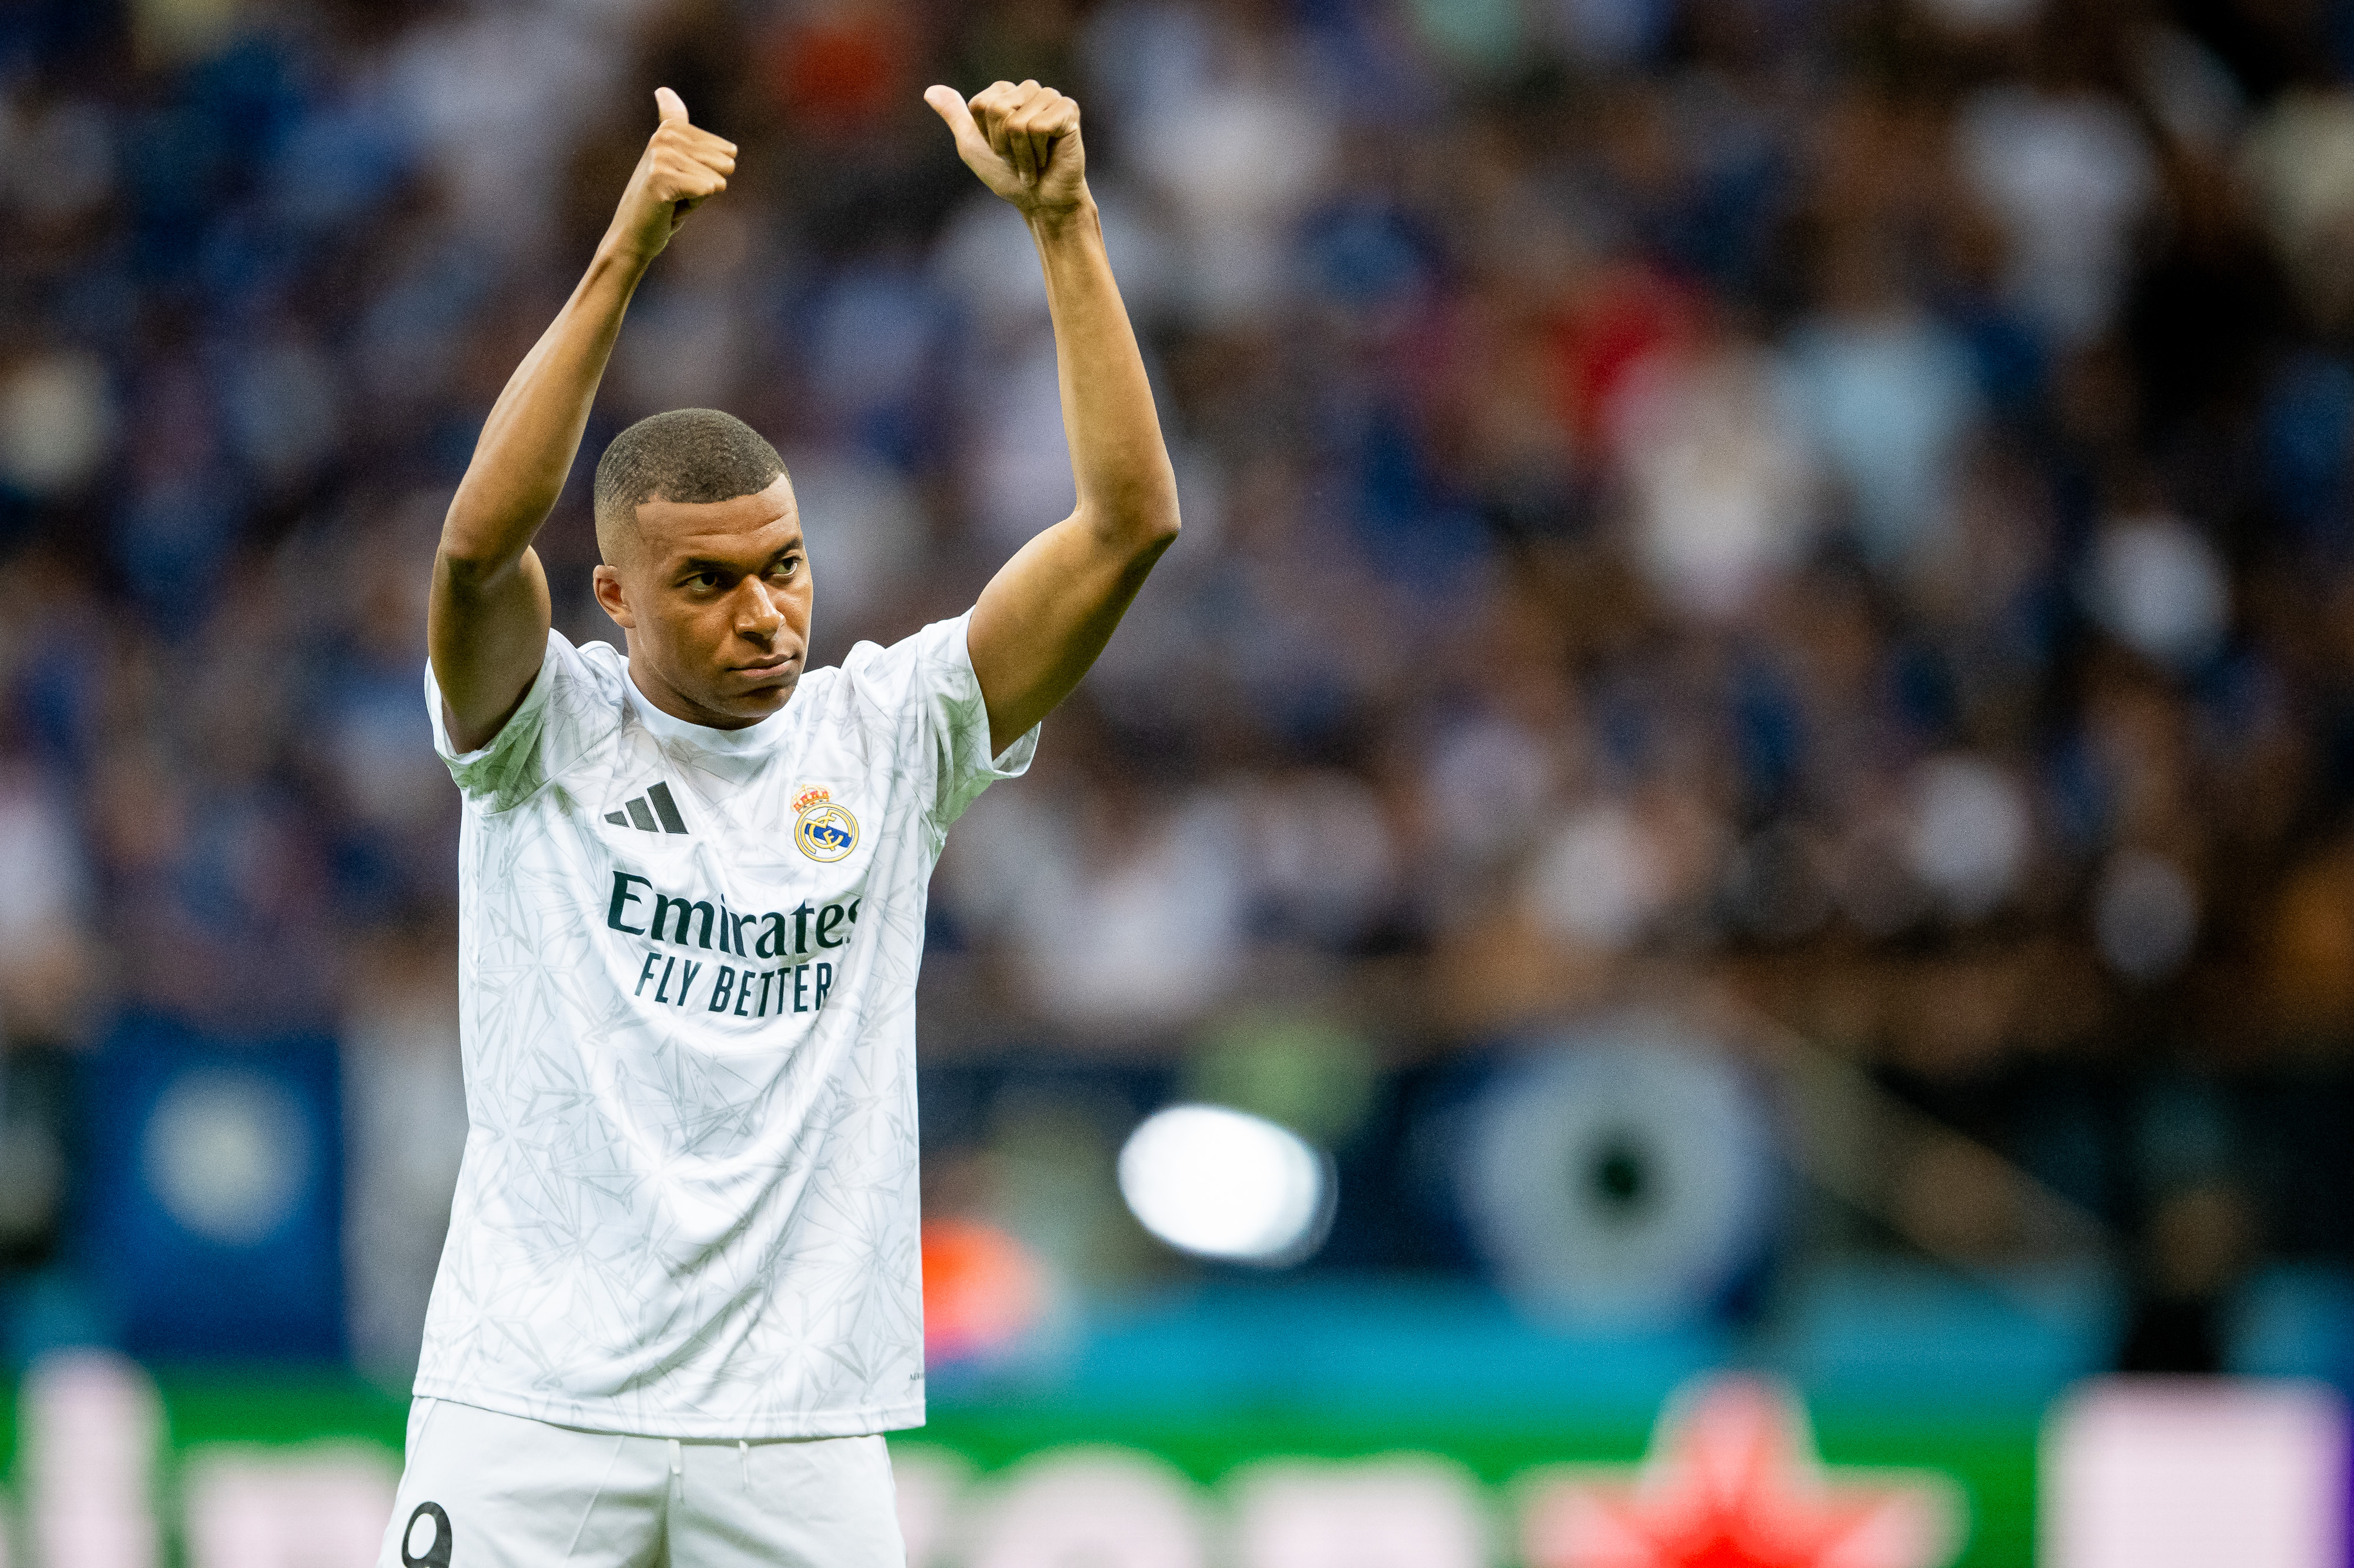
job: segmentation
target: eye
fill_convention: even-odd
[[[687,580],[687,586],[707,591],[719,586],[720,578],[717,573],[709,570],[692,575]]]
[[[776,563],[770,569],[770,576],[780,578],[789,578],[797,573],[801,563],[800,556],[787,556]]]

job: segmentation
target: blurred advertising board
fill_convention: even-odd
[[[1545,1330],[1451,1291],[1353,1293],[1343,1305],[1294,1287],[1204,1294],[1093,1321],[1028,1361],[941,1368],[928,1425],[894,1439],[911,1568],[2334,1568],[2347,1563],[2347,1418],[2334,1391],[2298,1380],[2066,1378],[2049,1389],[1971,1376],[1967,1346],[1948,1343],[1942,1373],[1926,1352],[1874,1385],[1818,1363],[1811,1374],[1734,1371],[1744,1359],[1708,1331],[1612,1340]],[[345,1374],[274,1366],[148,1369],[109,1351],[68,1350],[36,1361],[0,1414],[0,1563],[14,1568],[365,1568],[389,1510],[407,1402]]]
[[[1691,1443],[1721,1445],[1760,1413],[1797,1414],[1771,1385],[1738,1379],[1688,1390],[1681,1456],[1672,1419],[1655,1433],[1620,1419],[1514,1426],[1261,1411],[1208,1419],[1028,1404],[945,1404],[928,1426],[894,1443],[911,1568],[1046,1568],[1081,1561],[1103,1568],[1458,1568],[1524,1563],[1534,1568],[1683,1559],[1595,1555],[1614,1508],[1656,1524],[1690,1504],[1695,1479]],[[37,1365],[24,1383],[9,1438],[8,1509],[19,1563],[141,1568],[179,1561],[193,1568],[366,1568],[391,1504],[404,1402],[346,1382],[213,1373],[154,1378],[104,1352],[77,1352]],[[1842,1568],[1935,1568],[1943,1563],[2023,1563],[2031,1504],[2033,1426],[1915,1429],[1820,1421],[1810,1438],[1800,1414],[1795,1444],[1732,1496],[1737,1511],[1811,1503],[1810,1525],[1859,1500],[1898,1515],[1894,1552],[1821,1558]],[[1967,1516],[1976,1541],[1967,1556],[1952,1555]],[[1814,1464],[1814,1436],[1833,1462]]]

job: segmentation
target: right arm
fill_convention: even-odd
[[[551,605],[545,571],[530,544],[557,502],[578,451],[591,405],[634,288],[691,208],[723,189],[734,167],[735,145],[692,125],[678,96],[665,87],[656,94],[662,118],[586,274],[546,332],[519,366],[490,413],[444,524],[433,569],[429,610],[429,655],[442,694],[449,738],[462,751],[479,748],[494,737],[525,697],[546,655]]]

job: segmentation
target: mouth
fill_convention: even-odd
[[[769,659],[733,667],[737,673],[756,678],[774,675],[787,672],[800,662],[801,655],[797,652],[778,654]]]

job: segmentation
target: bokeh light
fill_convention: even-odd
[[[1270,1120],[1221,1107],[1185,1104],[1160,1111],[1140,1124],[1123,1145],[1119,1162],[1119,1188],[1140,1224],[1172,1246],[1208,1258],[1271,1266],[1297,1263],[1313,1251],[1329,1222],[1335,1192],[1325,1159],[1302,1139]]]

